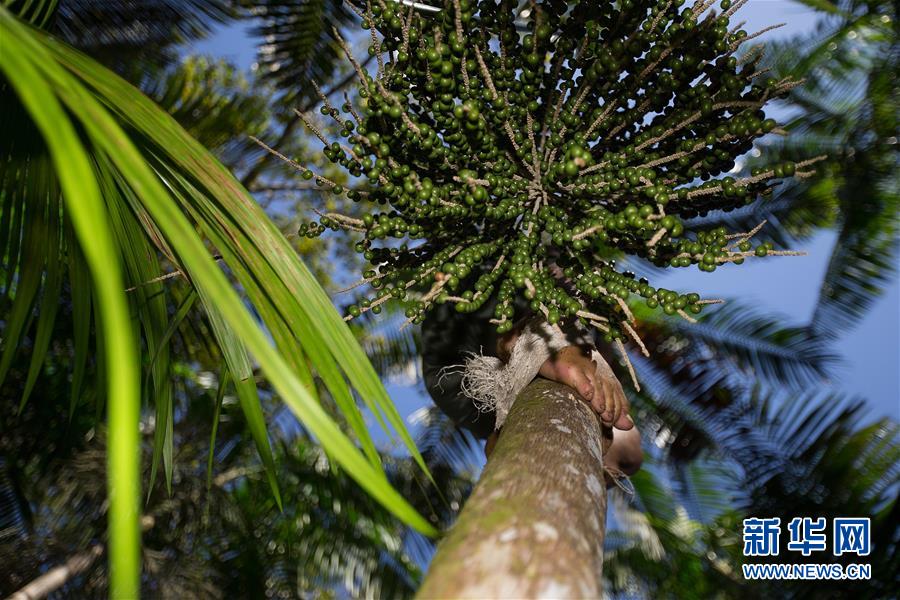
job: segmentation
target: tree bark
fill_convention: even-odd
[[[606,509],[606,492],[602,462],[600,421],[586,404],[576,399],[572,389],[546,380],[536,380],[523,391],[512,406],[502,432],[481,477],[453,527],[439,546],[417,597],[421,599],[440,598],[600,598]]]

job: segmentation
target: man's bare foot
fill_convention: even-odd
[[[587,351],[577,346],[569,346],[559,351],[542,365],[539,375],[573,388],[600,416],[603,422],[621,430],[631,430],[635,425],[628,413],[630,407],[620,383],[611,373],[608,377],[597,375],[597,367]]]
[[[611,472],[632,475],[639,469],[643,461],[639,432],[629,414],[630,407],[621,385],[606,363],[595,364],[587,350],[577,346],[569,346],[559,351],[542,365],[540,375],[546,378],[569,386],[594,409],[604,423],[602,447],[605,467]],[[507,362],[518,337],[521,326],[517,326],[510,332],[498,339],[497,352],[502,361]],[[486,441],[485,452],[488,457],[496,444],[498,432],[494,432]],[[607,476],[607,485],[614,485],[613,477]]]

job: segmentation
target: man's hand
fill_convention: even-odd
[[[578,346],[567,346],[542,364],[540,375],[573,388],[600,416],[602,421],[621,430],[631,430],[635,425],[628,413],[630,407],[621,385],[605,362],[598,367],[585,350]]]

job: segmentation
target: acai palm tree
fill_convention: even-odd
[[[432,408],[417,412],[420,431],[414,442],[380,383],[389,375],[416,369],[418,335],[393,310],[346,328],[321,285],[341,275],[328,265],[350,259],[349,240],[311,241],[293,234],[311,208],[327,209],[341,200],[317,191],[252,137],[288,156],[315,162],[319,147],[302,134],[299,115],[324,95],[341,97],[347,82],[333,32],[358,20],[340,1],[189,2],[103,3],[62,0],[58,2],[13,2],[0,9],[2,129],[0,164],[0,396],[0,502],[3,563],[17,566],[1,583],[10,593],[73,557],[92,557],[89,566],[65,581],[58,594],[75,597],[134,592],[173,597],[242,596],[265,592],[287,597],[341,594],[393,597],[412,594],[435,548],[425,533],[448,526],[468,494],[481,463],[477,442]],[[898,429],[890,419],[864,424],[864,404],[824,392],[840,336],[860,320],[893,273],[897,237],[896,14],[889,2],[817,2],[823,22],[813,34],[766,47],[774,74],[808,79],[791,93],[790,142],[766,139],[764,158],[798,160],[827,153],[818,173],[742,210],[696,218],[687,228],[739,222],[747,232],[766,218],[780,243],[796,244],[822,228],[839,232],[811,323],[789,323],[730,299],[695,324],[635,311],[652,358],[632,357],[643,388],[631,398],[648,450],[647,467],[633,478],[633,496],[617,494],[605,568],[610,590],[636,596],[723,597],[770,596],[773,589],[745,584],[740,573],[740,521],[744,516],[853,515],[873,518],[873,580],[861,595],[887,596],[896,569]],[[258,50],[258,69],[249,75],[222,61],[203,57],[176,59],[185,45],[220,25],[244,21]],[[396,434],[410,459],[377,447],[368,423],[377,421]],[[835,581],[831,587],[783,586],[775,590],[801,597],[861,590]],[[137,533],[144,527],[143,577],[138,578]],[[111,495],[97,487],[109,477]]]

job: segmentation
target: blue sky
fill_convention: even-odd
[[[695,291],[709,297],[731,297],[753,305],[761,312],[783,315],[791,324],[805,324],[811,316],[835,238],[834,233],[825,231],[807,241],[802,248],[810,254],[804,257],[786,257],[746,262],[743,266],[729,265],[710,274],[693,269],[679,269],[657,278],[653,284],[669,288]],[[833,370],[834,378],[828,385],[829,389],[850,396],[867,398],[870,419],[888,416],[900,421],[900,285],[895,277],[861,323],[834,343],[832,350],[842,358]],[[813,31],[818,15],[804,5],[786,0],[751,0],[737,15],[748,23],[743,27],[750,33],[776,23],[785,22],[785,27],[765,34],[762,40],[773,40]],[[193,51],[226,59],[245,69],[252,69],[255,49],[247,34],[247,24],[221,28],[194,47]],[[429,400],[420,384],[390,383],[388,389],[403,414],[408,415]]]

